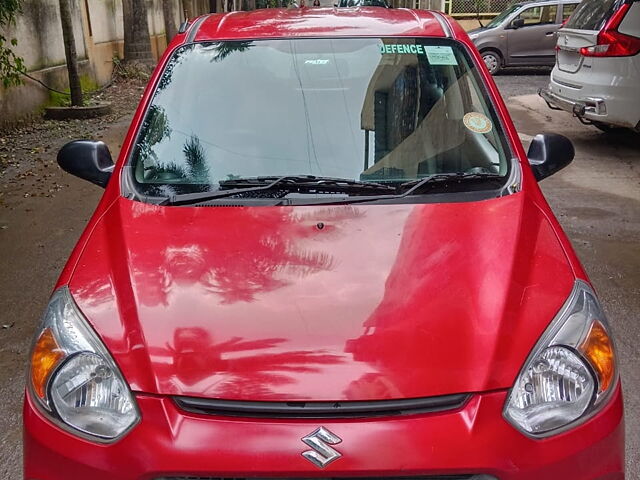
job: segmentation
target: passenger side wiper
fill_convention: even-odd
[[[407,196],[420,189],[423,185],[437,183],[465,182],[471,180],[486,180],[503,179],[503,176],[495,173],[459,173],[448,173],[434,174],[421,179],[418,179],[403,183],[399,187],[411,187],[408,191],[404,192],[401,196]]]
[[[164,199],[159,205],[187,205],[244,194],[249,194],[272,191],[285,190],[289,192],[308,193],[346,193],[359,195],[374,192],[391,194],[397,191],[395,187],[378,183],[328,177],[319,177],[308,175],[299,176],[283,176],[279,177],[271,176],[244,178],[219,181],[221,189],[213,192],[199,192],[174,195]]]
[[[415,195],[419,195],[425,186],[436,184],[443,186],[447,186],[453,183],[478,182],[505,180],[504,176],[494,173],[443,173],[439,174],[434,174],[398,185],[396,190],[400,190],[404,188],[409,188],[402,193],[394,195],[377,195],[335,200],[331,200],[312,203],[316,205],[343,204],[364,203],[379,200],[389,200],[400,199]]]

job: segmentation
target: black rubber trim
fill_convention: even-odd
[[[209,16],[210,15],[203,15],[195,21],[189,30],[189,33],[185,41],[188,44],[193,42],[196,36],[201,25]]]
[[[189,20],[185,20],[180,26],[178,32],[180,34],[184,34],[187,30],[190,24]]]
[[[175,403],[183,410],[194,413],[221,416],[283,418],[362,418],[382,416],[394,416],[436,412],[457,409],[463,406],[471,396],[467,394],[456,394],[443,396],[410,399],[371,401],[315,402],[272,402],[221,400],[189,397],[174,397]]]

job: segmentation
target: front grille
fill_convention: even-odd
[[[492,476],[481,474],[467,474],[465,475],[451,475],[408,477],[340,477],[307,479],[303,478],[252,478],[254,477],[242,478],[205,477],[197,476],[179,476],[159,477],[154,480],[499,480]]]
[[[175,403],[183,410],[193,413],[222,416],[273,418],[304,418],[308,419],[337,418],[362,418],[407,415],[454,410],[462,407],[471,396],[467,394],[458,394],[434,397],[394,400],[327,402],[283,402],[218,400],[189,397],[174,397]],[[238,479],[217,479],[221,480],[240,480]],[[472,477],[453,477],[457,478],[474,478]]]

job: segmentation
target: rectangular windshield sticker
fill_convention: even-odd
[[[459,65],[456,59],[452,48],[448,46],[426,46],[424,47],[429,63],[432,65]]]

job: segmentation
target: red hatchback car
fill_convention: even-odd
[[[115,167],[104,143],[81,141],[64,146],[58,158],[63,169],[106,188],[105,194],[60,277],[34,341],[24,411],[24,455],[26,480],[330,479],[360,477],[384,480],[618,480],[624,478],[623,404],[610,328],[586,275],[536,183],[568,164],[575,155],[570,141],[558,135],[537,135],[526,155],[496,87],[468,37],[454,21],[436,12],[364,8],[269,10],[200,17],[173,41],[148,86]]]

